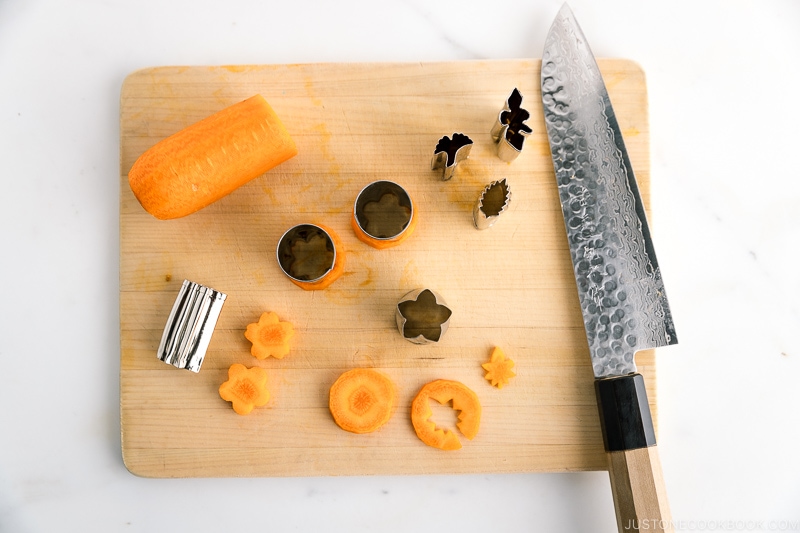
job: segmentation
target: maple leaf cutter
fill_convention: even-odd
[[[454,133],[451,138],[447,136],[443,136],[436,145],[431,163],[431,170],[442,169],[443,173],[442,181],[450,180],[453,176],[458,163],[468,158],[473,142],[468,136],[460,133]]]
[[[523,98],[519,90],[515,87],[505,102],[503,109],[499,112],[491,132],[491,136],[497,145],[497,155],[502,161],[510,162],[517,158],[523,149],[525,138],[532,133],[532,129],[524,123],[530,117],[530,113],[521,106]]]

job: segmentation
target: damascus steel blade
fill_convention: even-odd
[[[636,371],[634,356],[636,351],[677,343],[677,338],[638,187],[603,79],[588,44],[569,7],[565,3],[548,33],[542,60],[541,83],[545,121],[594,373],[596,377],[622,376]]]

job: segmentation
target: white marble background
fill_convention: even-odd
[[[169,0],[0,0],[0,413],[0,532],[230,531],[421,532],[432,531],[494,531],[599,532],[616,530],[611,496],[606,473],[287,479],[146,480],[129,475],[120,460],[118,408],[118,100],[121,80],[134,69],[153,65],[540,58],[546,30],[561,4],[559,0],[331,2]],[[647,73],[650,99],[654,235],[678,329],[680,345],[659,350],[661,427],[660,448],[673,515],[681,530],[800,531],[800,241],[800,177],[794,161],[800,139],[800,3],[793,0],[570,1],[597,56],[636,59]]]

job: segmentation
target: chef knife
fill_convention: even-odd
[[[618,523],[619,531],[668,531],[672,529],[653,427],[643,379],[636,369],[634,354],[638,351],[677,343],[675,330],[638,187],[603,79],[589,46],[569,7],[564,4],[548,32],[542,57],[541,88],[545,121],[595,380],[595,387]]]

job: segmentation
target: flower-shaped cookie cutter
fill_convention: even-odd
[[[484,188],[475,205],[473,211],[473,221],[476,228],[480,230],[486,229],[492,226],[497,220],[507,209],[511,200],[511,190],[507,180],[504,178],[489,184]]]
[[[443,173],[442,181],[446,181],[452,178],[458,163],[468,158],[473,142],[468,136],[460,133],[454,133],[452,138],[445,136],[440,139],[436,145],[431,163],[431,170],[442,169]]]
[[[383,249],[398,245],[412,234],[416,223],[417,212],[410,196],[405,189],[396,183],[389,181],[375,181],[362,189],[355,200],[351,224],[359,240],[378,249]]]
[[[334,232],[328,228],[321,225],[305,223],[297,225],[286,231],[279,240],[276,252],[278,264],[286,276],[296,285],[306,290],[316,290],[326,288],[340,276],[344,269],[344,253],[340,241]]]
[[[396,322],[401,335],[407,340],[416,344],[429,344],[438,343],[444,335],[448,328],[452,312],[441,295],[427,288],[422,288],[410,292],[401,298],[396,307]]]
[[[157,352],[158,359],[179,368],[199,372],[220,313],[226,298],[225,294],[189,280],[184,280],[168,317]]]
[[[530,113],[521,107],[523,97],[518,89],[514,87],[503,108],[499,113],[490,134],[498,146],[497,155],[503,161],[510,162],[517,158],[523,148],[525,138],[532,133],[532,129],[523,122],[530,117]]]

